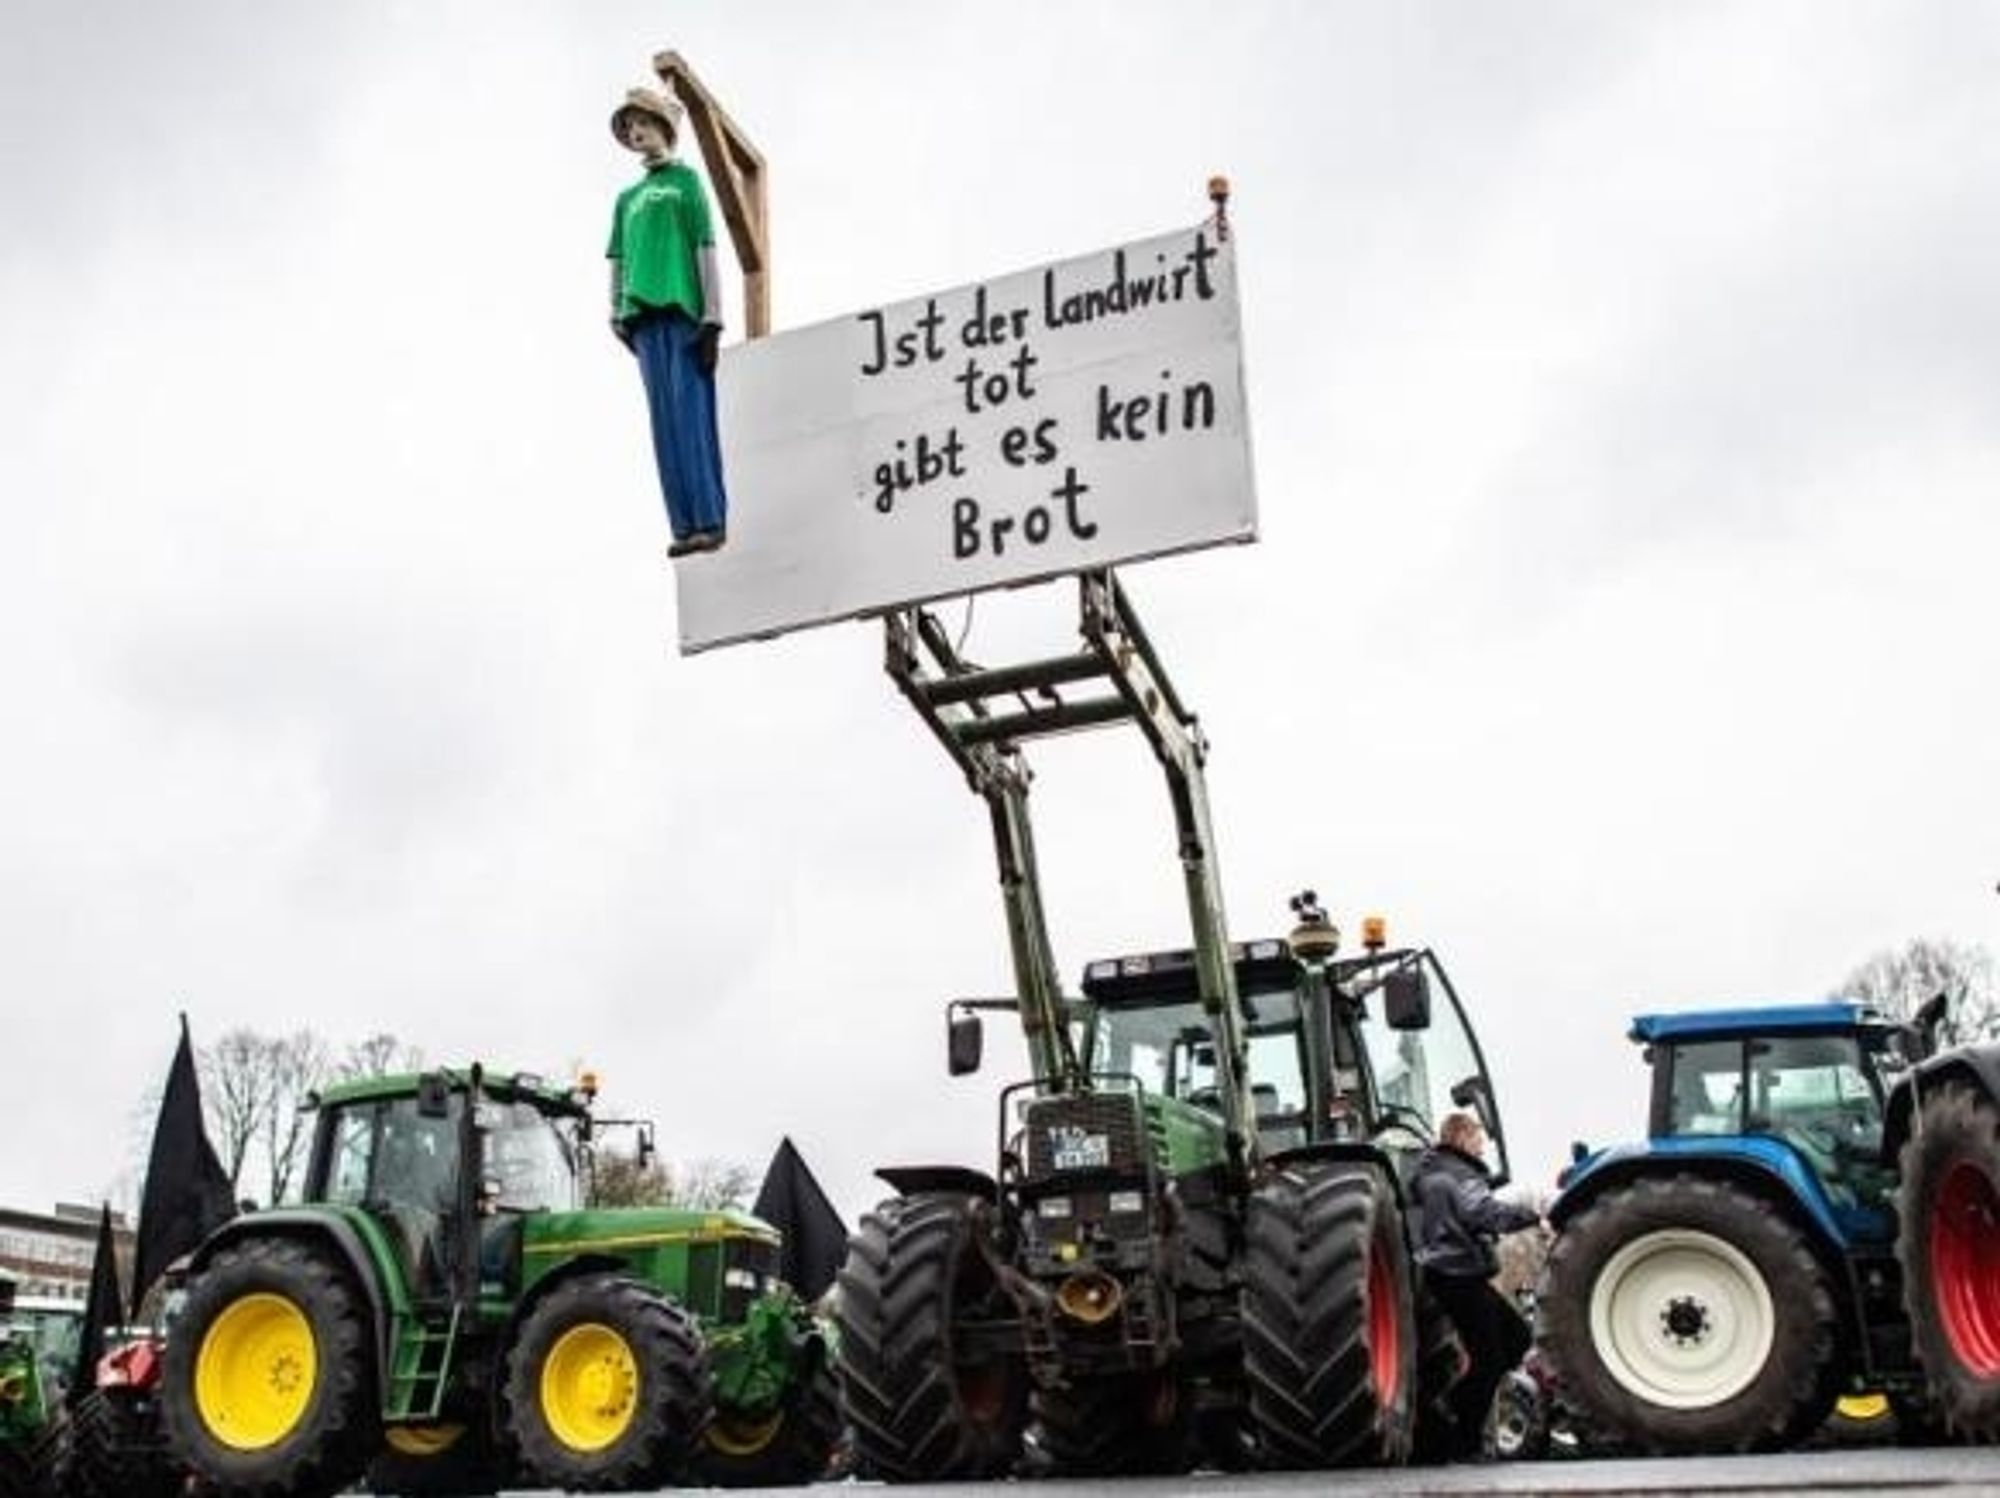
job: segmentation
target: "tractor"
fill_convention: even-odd
[[[1001,669],[970,666],[929,612],[910,609],[887,620],[889,672],[989,805],[1015,969],[1013,998],[955,1001],[948,1011],[949,1067],[962,1076],[980,1064],[982,1010],[1010,1010],[1022,1024],[1033,1075],[1000,1091],[996,1170],[947,1165],[887,1167],[877,1172],[898,1194],[864,1217],[840,1277],[840,1381],[861,1473],[898,1482],[988,1477],[1014,1470],[1082,1474],[1185,1471],[1193,1463],[1310,1467],[1404,1461],[1429,1395],[1421,1357],[1448,1384],[1457,1358],[1421,1307],[1402,1183],[1444,1105],[1493,1110],[1482,1061],[1443,970],[1428,950],[1389,951],[1374,929],[1361,957],[1339,960],[1337,935],[1312,896],[1301,896],[1290,939],[1228,942],[1202,775],[1207,746],[1110,573],[1081,575],[1082,652]],[[1047,936],[1028,813],[1024,741],[1056,731],[1137,722],[1167,775],[1195,945],[1091,963],[1076,998],[1061,994]],[[1066,701],[1059,688],[1097,681],[1110,692]],[[1447,997],[1448,1022],[1433,1024],[1433,988]]]
[[[1888,1099],[1885,1149],[1899,1170],[1896,1253],[1914,1353],[1924,1372],[1932,1408],[1951,1431],[1985,1442],[2000,1438],[2000,1044],[1962,1045],[1931,1053],[1930,1038],[1945,1020],[1942,998],[1920,1010],[1916,1027],[1921,1058],[1897,1081]]]
[[[571,1089],[475,1066],[344,1082],[307,1101],[317,1115],[301,1203],[241,1216],[210,1235],[185,1265],[183,1301],[167,1335],[162,1397],[169,1438],[206,1493],[321,1498],[364,1477],[381,1493],[493,1492],[505,1484],[641,1491],[675,1480],[752,1485],[808,1481],[823,1469],[838,1439],[825,1336],[817,1320],[775,1273],[781,1246],[776,1230],[740,1211],[585,1208],[582,1191],[593,1143],[593,1080]]]
[[[1910,1262],[1992,1265],[1990,1237],[1955,1259],[1951,1250],[1897,1254],[1897,1138],[1918,1117],[1904,1160],[1924,1152],[1935,1120],[1966,1109],[1955,1074],[1911,1070],[1930,1049],[1934,1017],[1902,1024],[1856,1002],[1831,1002],[1643,1015],[1630,1027],[1652,1070],[1648,1140],[1604,1149],[1577,1162],[1548,1214],[1558,1231],[1539,1294],[1539,1338],[1562,1399],[1588,1439],[1653,1454],[1771,1449],[1793,1445],[1822,1424],[1842,1395],[1885,1394],[1909,1430],[1928,1420],[1904,1304]],[[1948,1170],[1927,1218],[1903,1214],[1905,1231],[1965,1222],[1971,1187]],[[1990,1134],[1978,1173],[1991,1203],[1995,1155]],[[1921,1113],[1911,1109],[1915,1076],[1929,1077]]]
[[[49,1394],[47,1371],[33,1335],[14,1320],[16,1281],[0,1273],[0,1498],[35,1498],[45,1490],[51,1465],[56,1410]]]

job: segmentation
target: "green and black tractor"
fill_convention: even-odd
[[[171,1443],[207,1493],[319,1498],[363,1478],[379,1493],[489,1493],[511,1484],[629,1492],[681,1481],[748,1485],[808,1481],[823,1471],[839,1438],[826,1332],[777,1274],[781,1246],[777,1231],[742,1211],[586,1208],[594,1085],[562,1089],[525,1074],[500,1076],[477,1066],[343,1083],[311,1101],[318,1114],[301,1203],[239,1217],[208,1238],[186,1266],[184,1300],[169,1329],[162,1396]]]
[[[14,1323],[16,1280],[0,1272],[0,1498],[35,1498],[46,1491],[52,1463],[56,1416],[42,1355],[34,1337]]]
[[[1109,573],[1081,577],[1083,652],[998,670],[967,666],[933,616],[919,609],[889,619],[889,671],[990,805],[1015,966],[1015,997],[954,1003],[949,1024],[953,1073],[979,1065],[981,1008],[1018,1013],[1034,1074],[1001,1092],[997,1170],[933,1165],[879,1171],[898,1194],[863,1219],[841,1276],[839,1369],[862,1473],[902,1481],[989,1476],[1014,1469],[1077,1474],[1184,1470],[1194,1464],[1317,1467],[1407,1460],[1459,1365],[1442,1318],[1426,1314],[1403,1185],[1444,1108],[1477,1107],[1500,1138],[1482,1058],[1442,969],[1428,950],[1389,951],[1375,927],[1349,960],[1314,897],[1301,895],[1291,938],[1232,945],[1227,938],[1201,771],[1206,747]],[[1061,995],[1049,950],[1030,833],[1024,739],[1120,720],[1139,723],[1168,777],[1195,945],[1090,964],[1078,998]],[[1059,687],[1107,681],[1109,694],[1065,701]]]

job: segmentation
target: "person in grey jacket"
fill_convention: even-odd
[[[1486,1419],[1498,1384],[1526,1353],[1533,1339],[1523,1318],[1490,1283],[1498,1268],[1497,1237],[1534,1226],[1541,1218],[1533,1207],[1510,1204],[1495,1197],[1482,1155],[1487,1141],[1482,1123],[1471,1113],[1454,1112],[1442,1119],[1439,1142],[1421,1157],[1411,1185],[1423,1230],[1417,1256],[1427,1287],[1455,1325],[1471,1364],[1449,1397],[1455,1420],[1452,1455],[1460,1457],[1477,1455]]]

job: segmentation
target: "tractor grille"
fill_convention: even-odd
[[[1129,1094],[1085,1094],[1038,1099],[1030,1107],[1026,1122],[1028,1179],[1039,1182],[1083,1171],[1107,1171],[1125,1175],[1144,1174],[1149,1159],[1136,1096]]]

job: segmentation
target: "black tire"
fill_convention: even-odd
[[[1676,1171],[1610,1189],[1564,1225],[1550,1253],[1539,1309],[1540,1346],[1561,1397],[1593,1436],[1637,1453],[1657,1455],[1778,1449],[1800,1441],[1824,1420],[1835,1399],[1835,1310],[1828,1280],[1801,1233],[1771,1202],[1728,1182]],[[1594,1304],[1607,1342],[1600,1348],[1593,1333]],[[1769,1346],[1759,1356],[1768,1317]]]
[[[959,1366],[955,1358],[955,1320],[1015,1314],[971,1241],[974,1225],[971,1199],[950,1194],[920,1194],[886,1202],[863,1218],[840,1274],[838,1375],[844,1412],[852,1428],[858,1475],[894,1481],[976,1480],[1008,1473],[1020,1456],[1026,1405],[1026,1373],[1019,1359],[1003,1357],[975,1366]]]
[[[1901,1153],[1897,1249],[1914,1349],[1924,1371],[1931,1402],[1951,1432],[1984,1442],[2000,1437],[2000,1235],[1994,1224],[2000,1213],[2000,1110],[1986,1093],[1954,1080],[1925,1095]]]
[[[1455,1447],[1457,1423],[1449,1395],[1467,1369],[1466,1352],[1450,1318],[1436,1298],[1420,1285],[1414,1307],[1417,1340],[1416,1369],[1417,1410],[1410,1462],[1420,1465],[1439,1465],[1451,1460]]]
[[[508,1475],[487,1431],[479,1423],[423,1428],[402,1432],[393,1427],[385,1432],[385,1445],[366,1470],[365,1487],[369,1493],[407,1498],[441,1498],[445,1495],[458,1495],[462,1498],[487,1498],[507,1486]]]
[[[305,1243],[286,1238],[252,1239],[222,1250],[193,1281],[166,1348],[159,1398],[170,1450],[177,1463],[202,1478],[202,1491],[218,1498],[323,1498],[358,1480],[381,1441],[372,1332],[365,1300],[340,1268]],[[197,1369],[205,1369],[215,1383],[310,1389],[293,1418],[255,1419],[254,1412],[231,1405],[227,1393],[207,1407],[197,1386]],[[281,1320],[280,1335],[257,1336],[258,1317]]]
[[[1482,1437],[1482,1451],[1487,1457],[1497,1460],[1540,1460],[1548,1454],[1549,1436],[1547,1412],[1541,1391],[1531,1376],[1516,1369],[1500,1382]]]
[[[50,1489],[36,1467],[28,1450],[21,1444],[0,1442],[0,1498],[43,1498]]]
[[[67,1498],[178,1498],[185,1488],[185,1473],[167,1449],[157,1400],[151,1393],[101,1388],[87,1392],[70,1411],[57,1440],[54,1459],[55,1487]]]
[[[697,1481],[710,1486],[732,1488],[807,1485],[827,1475],[843,1435],[837,1380],[823,1359],[815,1356],[783,1406],[763,1418],[747,1417],[719,1404],[703,1434],[693,1470]]]
[[[1257,1187],[1248,1204],[1243,1299],[1244,1362],[1253,1434],[1264,1466],[1286,1468],[1401,1464],[1410,1454],[1416,1410],[1416,1337],[1412,1298],[1412,1273],[1398,1209],[1386,1178],[1366,1165],[1346,1162],[1306,1162],[1284,1165]]]
[[[1170,1370],[1155,1373],[1076,1377],[1060,1389],[1036,1389],[1029,1398],[1032,1421],[1028,1438],[1035,1454],[1033,1468],[1037,1476],[1169,1475],[1184,1473],[1194,1465],[1196,1444],[1191,1395]]]
[[[699,1328],[694,1318],[647,1284],[621,1275],[597,1274],[578,1276],[555,1287],[528,1312],[507,1361],[504,1414],[506,1429],[525,1476],[543,1485],[575,1491],[628,1491],[663,1487],[687,1468],[712,1408],[712,1379]]]

